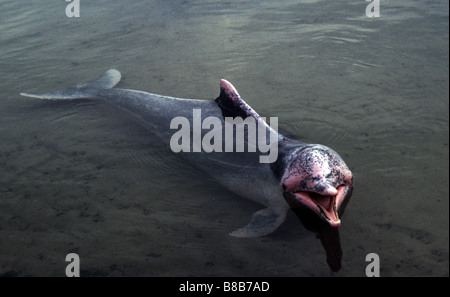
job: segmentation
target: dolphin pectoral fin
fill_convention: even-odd
[[[234,237],[245,238],[251,238],[263,236],[267,235],[271,233],[277,229],[284,221],[286,217],[286,211],[277,211],[269,207],[258,211],[253,214],[250,223],[244,227],[236,230],[229,234]]]

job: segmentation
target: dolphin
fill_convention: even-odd
[[[306,143],[275,130],[252,108],[243,100],[233,85],[224,79],[220,80],[220,95],[214,100],[187,99],[165,96],[129,89],[114,88],[120,81],[121,75],[118,70],[110,69],[97,79],[86,83],[80,83],[75,86],[47,93],[37,94],[19,93],[23,96],[40,99],[55,100],[98,99],[109,102],[130,113],[147,129],[153,132],[168,146],[174,134],[173,118],[186,118],[191,124],[195,120],[195,110],[202,122],[208,119],[217,119],[223,126],[221,132],[226,126],[226,118],[253,118],[258,125],[262,125],[269,136],[275,136],[277,152],[276,159],[266,163],[260,162],[259,153],[254,151],[235,152],[219,151],[208,152],[200,150],[196,152],[181,152],[187,161],[202,170],[232,192],[266,206],[265,208],[255,212],[247,225],[230,233],[231,236],[245,238],[265,236],[272,233],[283,223],[290,208],[307,208],[332,227],[339,227],[341,223],[339,209],[351,192],[353,180],[352,173],[341,157],[332,149],[323,145]],[[189,127],[190,131],[188,137],[194,137],[195,123]],[[200,137],[204,136],[210,131],[202,129]],[[249,134],[248,126],[244,126],[245,134]]]

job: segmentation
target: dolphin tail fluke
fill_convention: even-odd
[[[73,87],[63,89],[47,93],[40,94],[20,93],[22,96],[40,99],[53,100],[60,100],[83,99],[91,99],[96,97],[98,90],[106,89],[110,89],[117,85],[121,78],[121,75],[119,71],[114,69],[110,69],[97,79],[93,81],[84,83],[80,83]]]

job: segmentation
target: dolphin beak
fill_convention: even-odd
[[[325,191],[324,195],[318,193],[306,191],[300,191],[292,193],[284,192],[284,196],[285,198],[292,208],[296,208],[300,206],[306,207],[314,212],[331,226],[336,228],[340,226],[341,222],[338,212],[340,206],[345,199],[349,189],[349,186],[340,186],[332,191]],[[334,195],[326,195],[328,194],[336,194]]]

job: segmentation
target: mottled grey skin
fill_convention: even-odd
[[[213,177],[221,184],[238,195],[262,204],[265,208],[254,213],[248,225],[229,234],[236,237],[256,237],[270,234],[282,224],[290,207],[307,207],[332,226],[337,227],[340,223],[337,211],[348,193],[352,183],[352,175],[347,166],[337,153],[323,145],[312,145],[278,134],[278,160],[271,164],[259,163],[259,153],[203,152],[182,153],[187,160]],[[132,90],[113,88],[120,80],[121,76],[117,70],[111,69],[98,79],[92,82],[79,84],[75,87],[49,93],[37,95],[22,93],[20,95],[41,99],[57,100],[88,99],[101,99],[112,103],[130,113],[148,129],[155,133],[168,145],[172,136],[175,131],[170,129],[170,123],[174,117],[186,117],[192,124],[193,116],[193,109],[201,109],[202,120],[210,116],[220,118],[224,128],[224,117],[251,117],[266,125],[267,133],[275,133],[239,95],[236,90],[229,82],[222,80],[220,84],[220,96],[215,100],[181,99]],[[202,129],[202,136],[209,131]]]

